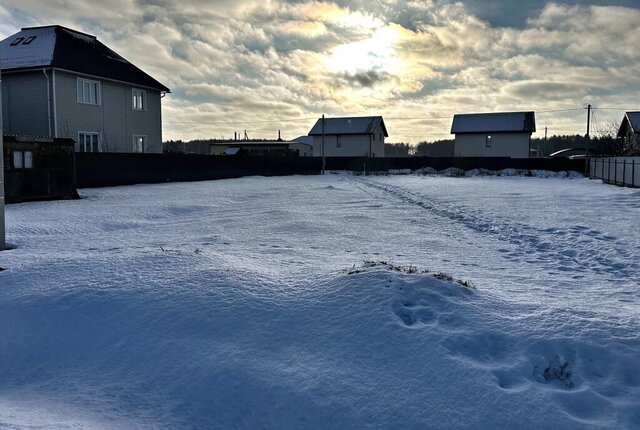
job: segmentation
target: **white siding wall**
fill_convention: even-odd
[[[56,110],[58,137],[67,137],[78,140],[78,132],[101,132],[105,150],[111,152],[133,152],[133,135],[146,135],[148,152],[162,153],[161,99],[159,91],[146,90],[146,111],[134,111],[132,104],[132,86],[108,81],[100,80],[101,86],[101,105],[82,104],[77,102],[76,86],[77,82],[77,75],[56,71],[56,98],[57,106]]]
[[[500,157],[523,158],[529,158],[529,149],[530,133],[503,133],[491,134],[491,147],[486,147],[486,139],[487,133],[480,133],[478,134],[456,134],[454,154],[455,157]]]
[[[364,134],[360,135],[325,135],[325,149],[324,154],[328,157],[370,157],[370,152],[376,157],[384,157],[384,137],[381,142],[378,134]],[[313,156],[322,156],[322,136],[313,136]],[[340,147],[337,146],[338,138],[340,142]]]
[[[300,158],[301,157],[308,157],[313,156],[313,146],[302,143],[292,143],[289,145],[290,149],[298,150]]]
[[[374,134],[374,137],[372,141],[372,156],[378,157],[385,157],[384,150],[384,143],[385,139],[383,130],[381,125],[377,127],[377,128]]]

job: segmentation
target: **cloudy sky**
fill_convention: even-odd
[[[173,90],[163,101],[164,139],[232,138],[234,131],[247,132],[251,138],[275,138],[279,128],[286,139],[306,134],[320,114],[330,115],[383,115],[392,141],[414,143],[448,137],[453,113],[522,110],[535,110],[539,137],[547,126],[550,134],[586,133],[586,104],[595,105],[595,130],[603,128],[608,121],[620,121],[624,110],[640,110],[640,0],[579,1],[443,0],[338,0],[331,2],[280,0],[5,0],[0,7],[0,38],[4,39],[25,26],[60,24],[98,36],[101,41]]]

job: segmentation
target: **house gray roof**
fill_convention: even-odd
[[[454,115],[451,132],[452,134],[469,133],[493,133],[516,132],[525,132],[530,133],[536,131],[535,122],[535,114],[532,110],[525,112],[511,112],[489,113],[458,114]]]
[[[50,26],[22,28],[21,31],[5,39],[0,42],[0,66],[3,72],[15,70],[26,70],[46,67],[60,69],[102,78],[124,82],[165,92],[171,92],[168,88],[122,57],[97,40],[97,37],[83,33],[62,26],[54,25]]]
[[[324,131],[325,135],[336,135],[359,134],[373,134],[380,124],[383,130],[384,136],[388,136],[387,130],[383,120],[382,116],[371,116],[367,117],[350,117],[328,118],[324,118]],[[322,119],[319,119],[310,131],[308,136],[322,135]]]
[[[313,145],[313,138],[312,136],[304,135],[305,136],[300,136],[296,138],[291,140],[290,143],[297,143],[309,145]]]
[[[640,134],[640,111],[631,111],[626,113],[618,132],[618,137],[622,137],[626,136],[628,130],[635,134]]]

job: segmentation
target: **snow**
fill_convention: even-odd
[[[0,322],[0,428],[506,428],[603,429],[640,427],[640,231],[636,228],[640,207],[640,192],[582,178],[497,176],[448,177],[416,175],[360,176],[336,175],[241,179],[81,190],[82,200],[16,204],[7,206],[7,237],[13,249],[0,253]]]
[[[52,62],[56,39],[55,27],[41,27],[39,28],[31,28],[23,30],[5,39],[0,42],[0,64],[2,64],[2,69],[10,69],[28,67],[49,66]],[[25,41],[35,37],[30,43],[26,44],[20,43],[12,45],[19,36]]]

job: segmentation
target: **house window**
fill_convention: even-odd
[[[337,148],[341,148],[342,145],[341,144],[340,136],[337,136],[336,139],[336,146]]]
[[[38,36],[29,36],[22,44],[23,45],[27,45],[34,41],[37,37]]]
[[[133,88],[132,91],[132,106],[133,110],[143,111],[146,110],[146,91],[144,90]]]
[[[13,164],[13,168],[18,169],[33,169],[33,151],[13,151]]]
[[[380,141],[383,141],[383,135],[384,134],[380,133]]]
[[[147,136],[143,135],[133,135],[133,152],[140,153],[144,153],[148,152],[147,143]]]
[[[19,37],[10,43],[10,46],[15,46],[21,43],[24,39],[24,37]]]
[[[100,105],[101,103],[101,89],[100,82],[96,81],[79,78],[77,78],[77,102],[85,104]]]
[[[487,148],[490,148],[492,145],[492,136],[490,135],[486,135],[486,139],[485,143]]]
[[[84,132],[78,132],[77,152],[101,152],[100,137],[100,133]]]

